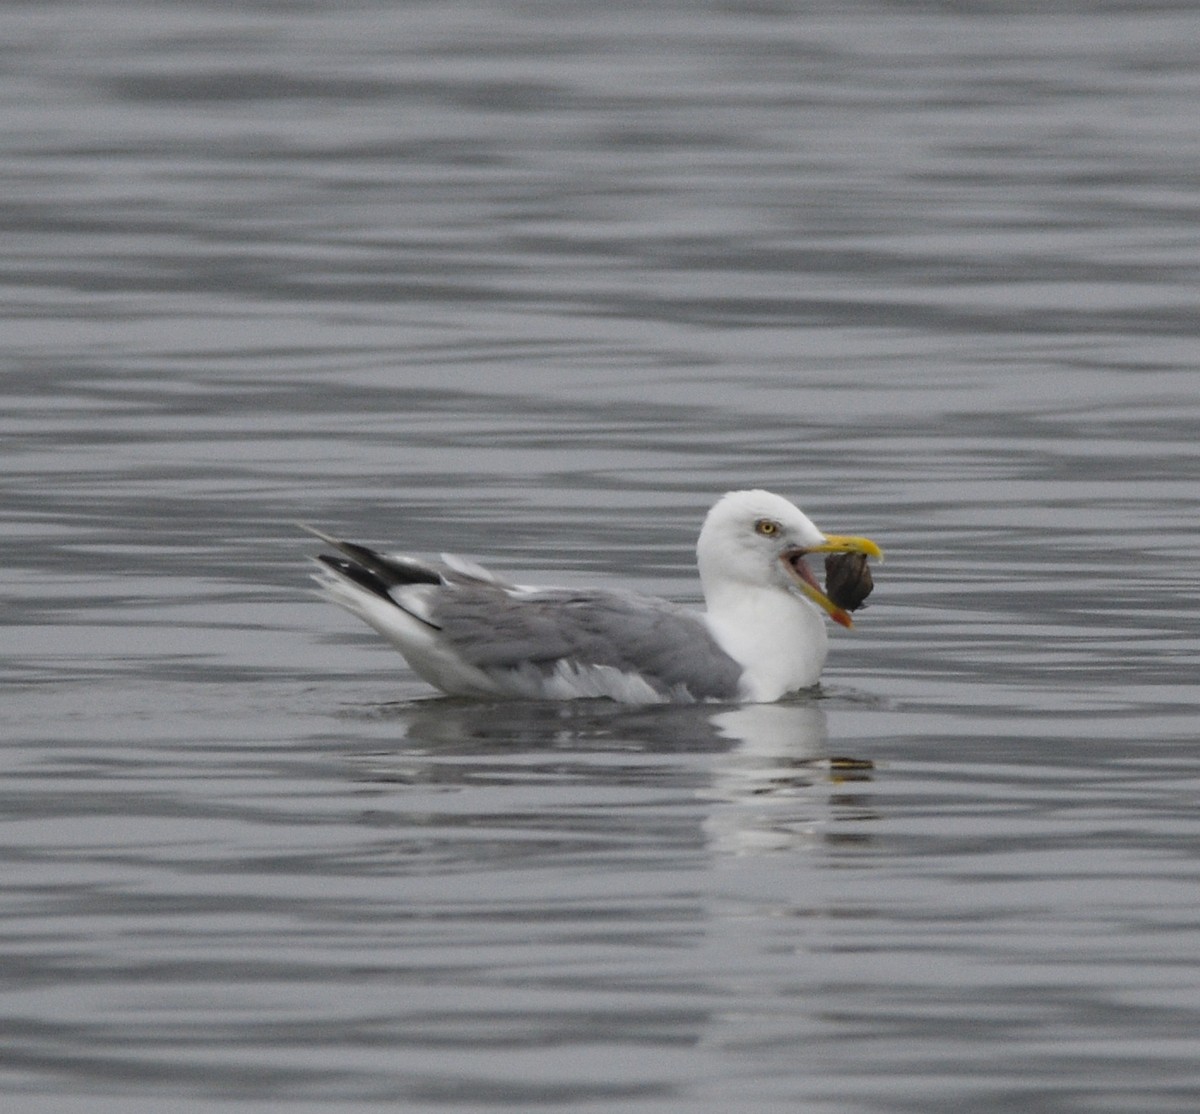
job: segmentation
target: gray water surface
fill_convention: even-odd
[[[1200,567],[1195,552],[1200,437],[1196,295],[1200,278],[1200,12],[1192,3],[968,5],[955,10],[874,4],[67,3],[6,5],[0,15],[4,635],[0,648],[0,1096],[5,1113],[342,1110],[1071,1114],[1194,1112],[1200,1105]],[[821,691],[779,706],[663,708],[465,702],[438,698],[372,633],[309,593],[300,520],[386,547],[467,552],[524,581],[613,584],[697,602],[692,546],[704,511],[723,490],[755,485],[790,495],[826,530],[875,537],[889,556],[854,632],[837,632]]]

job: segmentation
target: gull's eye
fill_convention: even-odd
[[[773,520],[764,518],[755,522],[755,529],[758,534],[766,537],[770,537],[778,535],[781,528],[779,523]]]

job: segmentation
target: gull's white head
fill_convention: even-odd
[[[797,592],[843,626],[851,626],[850,616],[824,594],[804,559],[809,553],[856,552],[882,558],[880,548],[867,538],[825,535],[795,506],[783,497],[761,490],[728,492],[716,503],[705,518],[697,546],[699,572],[707,600],[712,604],[714,596],[727,589],[774,589]]]

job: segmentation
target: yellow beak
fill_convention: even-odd
[[[849,629],[854,625],[849,613],[837,605],[823,592],[803,559],[805,553],[857,553],[883,561],[883,552],[877,544],[868,538],[833,535],[825,535],[825,542],[819,545],[785,551],[781,556],[781,561],[801,593],[808,599],[828,614],[833,621]]]
[[[825,544],[808,548],[808,552],[839,552],[860,553],[877,559],[882,562],[884,558],[883,552],[875,542],[865,537],[842,536],[836,535],[825,535]]]

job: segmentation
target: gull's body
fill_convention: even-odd
[[[445,555],[440,563],[383,554],[310,530],[340,552],[341,556],[321,555],[316,579],[332,600],[359,616],[398,648],[415,672],[448,695],[550,699],[601,697],[632,703],[686,701],[770,702],[817,683],[828,651],[823,612],[848,627],[850,618],[821,592],[802,558],[813,552],[852,552],[880,556],[879,548],[866,539],[825,536],[789,501],[764,491],[742,491],[725,495],[707,515],[696,549],[706,606],[703,612],[662,600],[613,590],[538,589],[505,583],[474,563]]]

